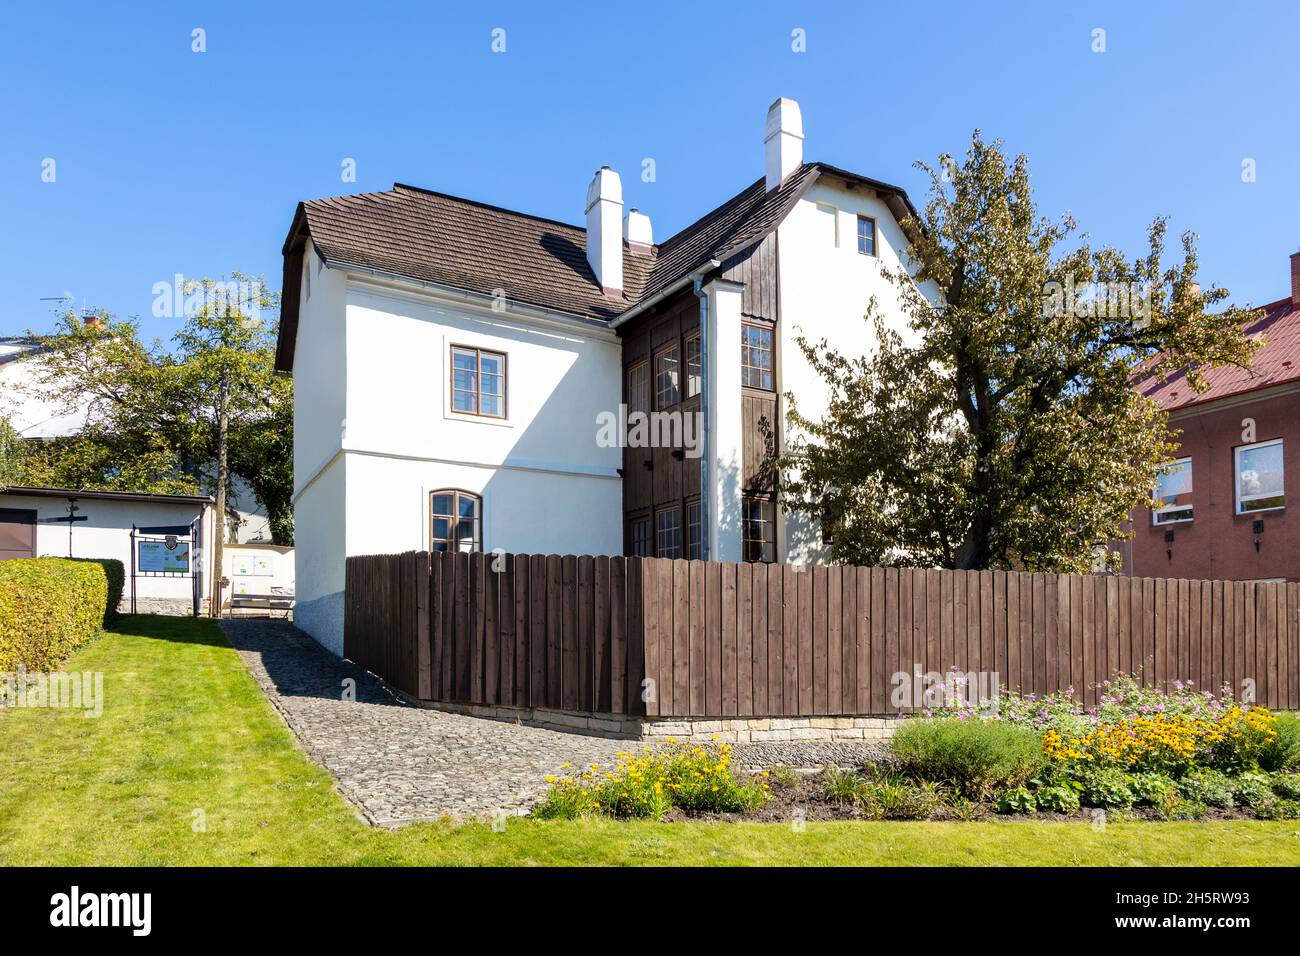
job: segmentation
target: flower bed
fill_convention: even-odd
[[[1047,697],[1004,696],[980,709],[952,707],[904,722],[895,735],[890,759],[854,769],[828,769],[812,777],[783,768],[750,776],[735,771],[729,744],[695,745],[676,743],[621,755],[616,769],[592,768],[550,780],[553,785],[536,816],[570,818],[591,814],[669,819],[691,816],[797,821],[807,819],[977,819],[994,814],[1072,816],[1097,821],[1099,811],[1122,818],[1177,819],[1300,819],[1300,717],[1238,702],[1226,690],[1216,695],[1179,682],[1170,692],[1143,686],[1130,676],[1103,683],[1096,707],[1084,707],[1070,689]]]

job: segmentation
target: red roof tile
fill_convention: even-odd
[[[1217,367],[1204,373],[1209,390],[1198,393],[1187,383],[1186,370],[1175,373],[1162,383],[1148,373],[1139,373],[1135,378],[1135,384],[1141,394],[1156,401],[1168,412],[1289,382],[1300,380],[1300,310],[1289,297],[1264,307],[1263,315],[1247,324],[1244,330],[1249,337],[1264,339],[1265,345],[1256,354],[1251,370],[1230,366]]]

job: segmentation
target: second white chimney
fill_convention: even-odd
[[[622,246],[622,212],[623,204],[620,176],[607,166],[602,166],[596,173],[588,189],[586,210],[587,232],[587,258],[595,274],[597,282],[606,294],[621,294],[623,289]]]
[[[765,150],[766,190],[770,191],[776,188],[792,173],[800,167],[803,161],[802,153],[803,131],[801,113],[798,103],[782,96],[769,107],[766,119],[764,144]]]
[[[634,254],[645,254],[651,251],[653,244],[652,226],[650,217],[633,208],[628,213],[624,222],[624,237],[628,243],[630,251]]]

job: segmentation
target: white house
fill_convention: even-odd
[[[335,653],[342,653],[344,558],[354,554],[452,548],[530,553],[633,554],[803,563],[823,553],[818,530],[782,512],[766,454],[787,440],[781,394],[795,392],[806,414],[825,406],[825,386],[794,343],[800,332],[855,353],[870,339],[862,317],[871,296],[894,315],[898,298],[881,269],[905,264],[902,221],[915,213],[903,189],[828,165],[802,162],[803,128],[798,104],[781,98],[767,112],[763,177],[669,239],[655,244],[649,216],[625,205],[620,176],[608,167],[598,170],[586,193],[585,229],[397,183],[391,190],[300,203],[284,246],[285,278],[277,367],[295,376],[295,517],[298,624]],[[654,441],[636,422],[678,429]]]

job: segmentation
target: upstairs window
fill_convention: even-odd
[[[473,552],[482,551],[482,501],[478,496],[460,490],[448,489],[432,492],[430,498],[430,550],[435,553],[452,551]]]
[[[658,558],[682,558],[682,540],[680,520],[680,511],[677,507],[656,512],[656,530],[655,553]]]
[[[629,411],[650,411],[649,371],[647,362],[641,361],[630,367],[627,372],[627,403]]]
[[[1236,491],[1236,511],[1240,514],[1281,508],[1285,506],[1283,467],[1283,441],[1279,439],[1238,447],[1234,450]]]
[[[655,355],[655,385],[656,409],[664,409],[680,402],[679,378],[679,362],[678,349],[675,345]]]
[[[697,331],[687,337],[684,345],[686,369],[686,398],[691,398],[699,394],[701,390],[701,342],[700,335]]]
[[[859,253],[870,256],[876,256],[876,225],[875,220],[868,216],[858,215],[857,220],[857,236]]]
[[[504,354],[470,347],[452,346],[451,351],[452,370],[451,397],[452,410],[459,413],[498,418],[505,418],[506,358]]]
[[[772,355],[773,347],[773,332],[771,328],[747,324],[742,326],[742,385],[754,388],[774,390]]]
[[[1193,471],[1191,458],[1178,459],[1169,473],[1159,475],[1153,497],[1152,518],[1155,525],[1191,521],[1193,518],[1193,508],[1191,500]]]

